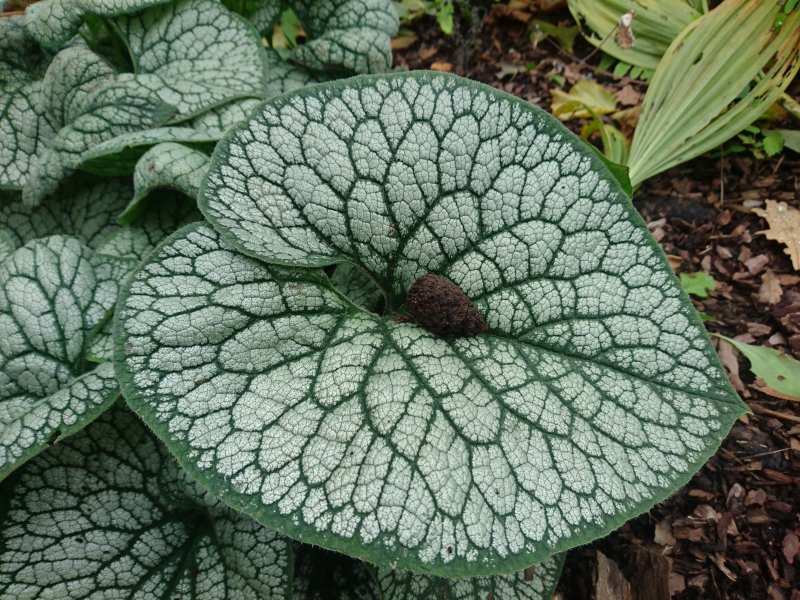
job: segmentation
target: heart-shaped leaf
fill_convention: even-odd
[[[289,597],[291,550],[289,542],[225,506],[188,479],[168,452],[122,404],[118,404],[80,433],[30,462],[0,488],[5,507],[0,508],[0,596],[20,600],[45,599],[114,598],[202,600],[283,600]]]
[[[148,89],[159,96],[164,102],[177,108],[180,120],[195,115],[211,108],[239,98],[263,96],[266,53],[259,36],[247,20],[228,10],[217,0],[180,0],[163,6],[156,6],[136,14],[117,18],[114,22],[130,51],[135,67],[134,87]]]
[[[291,55],[294,60],[310,68],[318,70],[341,69],[358,73],[376,73],[390,70],[392,65],[391,39],[398,31],[398,17],[390,0],[293,0],[291,6],[300,18],[308,38],[305,44],[298,46]]]
[[[274,99],[219,142],[201,193],[200,207],[225,242],[206,226],[189,229],[153,254],[135,275],[116,315],[117,366],[125,397],[195,476],[235,507],[288,535],[380,564],[450,576],[505,574],[601,535],[667,496],[706,461],[744,407],[729,385],[699,320],[630,201],[594,152],[544,112],[502,92],[449,75],[412,73],[360,78],[316,86]],[[450,279],[472,300],[488,329],[476,337],[442,339],[402,319],[407,289],[426,272]],[[280,271],[236,252],[275,264],[310,267],[350,262],[364,271],[383,293],[383,311],[378,315],[359,309],[314,270]]]
[[[114,305],[121,280],[127,275],[130,265],[122,261],[98,257],[73,237],[54,236],[30,242],[15,252],[0,265],[0,410],[0,479],[31,457],[59,439],[83,428],[109,406],[119,393],[111,363],[87,367],[83,361],[86,348]]]
[[[119,179],[96,179],[83,176],[75,176],[69,180],[54,194],[46,198],[39,207],[31,208],[20,201],[0,203],[0,231],[6,232],[18,247],[37,238],[60,234],[74,236],[93,249],[118,227],[117,219],[131,197],[131,184]]]
[[[509,600],[551,600],[562,570],[564,555],[558,555],[536,564],[522,571],[506,575],[458,579],[449,579],[432,576],[418,575],[386,568],[378,569],[382,600],[406,600],[411,599],[442,600],[471,600],[480,599]]]

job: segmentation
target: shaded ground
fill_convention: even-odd
[[[739,420],[715,457],[684,487],[667,500],[604,539],[570,553],[558,592],[563,599],[745,599],[800,600],[800,404],[765,395],[748,370],[748,364],[725,345],[720,355],[739,392],[754,412]],[[781,245],[757,234],[768,227],[751,209],[763,207],[765,199],[780,200],[800,209],[800,156],[788,151],[772,160],[755,160],[750,153],[696,159],[648,181],[635,195],[634,202],[678,272],[706,271],[719,283],[710,297],[696,303],[698,309],[715,318],[707,328],[754,344],[778,347],[800,359],[800,273],[795,272]],[[428,68],[447,70],[496,86],[549,110],[554,79],[563,78],[567,89],[576,81],[587,76],[618,92],[618,99],[633,100],[646,89],[642,82],[616,78],[595,68],[600,58],[587,43],[577,39],[574,57],[547,40],[534,49],[529,39],[529,26],[497,5],[489,10],[477,10],[475,24],[459,23],[452,37],[442,35],[433,19],[419,19],[411,25],[416,40],[395,52],[397,64],[411,69]],[[556,12],[542,17],[553,23],[573,24],[567,12]],[[575,121],[566,124],[577,131],[582,123]],[[796,81],[792,90],[797,98],[800,87]]]

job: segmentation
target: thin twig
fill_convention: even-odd
[[[752,404],[751,407],[756,414],[763,414],[769,416],[771,416],[788,421],[800,424],[800,417],[772,410],[764,407],[758,404]]]

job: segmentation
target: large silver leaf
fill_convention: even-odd
[[[447,576],[508,573],[600,535],[653,505],[686,481],[713,452],[744,407],[731,388],[695,312],[630,201],[595,153],[548,115],[507,94],[451,75],[415,73],[357,78],[309,88],[271,100],[218,144],[199,204],[224,243],[208,228],[191,229],[152,255],[132,279],[126,300],[117,312],[118,373],[127,399],[198,478],[236,507],[294,537],[382,564]],[[489,329],[477,337],[443,339],[402,318],[408,288],[426,272],[450,279],[472,299]],[[379,315],[361,310],[312,271],[282,272],[236,253],[270,263],[305,268],[352,262],[381,289],[384,308]]]
[[[418,327],[362,311],[341,296],[321,273],[281,270],[240,254],[205,224],[185,227],[149,257],[132,278],[116,312],[117,371],[126,399],[174,452],[183,466],[228,503],[285,534],[380,564],[460,576],[498,573],[521,568],[553,552],[601,535],[628,515],[639,513],[666,495],[705,460],[742,408],[713,371],[701,393],[661,383],[640,374],[504,332],[494,324],[490,334],[453,340],[439,339]],[[696,333],[684,351],[703,361],[705,340]],[[680,311],[670,316],[688,327],[691,321]],[[686,367],[660,359],[678,374]]]
[[[97,257],[76,239],[64,236],[55,236],[29,242],[0,264],[0,479],[51,443],[84,427],[108,407],[120,393],[110,362],[89,369],[82,363],[86,348],[114,305],[121,280],[127,275],[130,265],[122,261]]]
[[[243,18],[228,10],[217,0],[179,0],[166,5],[154,7],[137,14],[117,18],[114,23],[127,44],[133,58],[135,71],[131,86],[147,88],[157,94],[164,102],[177,108],[180,118],[186,118],[239,98],[262,97],[264,86],[266,52],[253,26]]]
[[[289,597],[291,549],[287,541],[227,507],[189,480],[168,452],[122,404],[118,404],[80,433],[31,461],[0,489],[4,505],[0,510],[0,596],[11,600],[67,600],[124,598],[134,600],[285,600]]]

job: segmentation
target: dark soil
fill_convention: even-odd
[[[748,369],[748,364],[725,344],[719,353],[737,390],[753,411],[739,420],[717,453],[690,483],[664,502],[607,537],[569,553],[558,594],[563,600],[595,599],[686,600],[693,599],[800,600],[800,403],[769,396]],[[714,318],[707,329],[751,343],[774,347],[800,359],[800,277],[780,244],[757,234],[768,226],[752,209],[763,208],[766,199],[783,201],[800,210],[800,156],[787,150],[773,159],[759,160],[747,153],[699,157],[648,181],[635,193],[634,202],[678,273],[707,272],[717,281],[717,289],[707,298],[696,302],[697,309]],[[533,2],[516,2],[517,14],[503,4],[473,9],[474,21],[459,20],[453,36],[444,36],[433,19],[421,18],[410,25],[416,40],[396,52],[396,62],[405,68],[446,70],[492,85],[549,110],[552,90],[561,77],[567,89],[579,79],[590,77],[612,90],[628,88],[619,98],[635,98],[647,89],[643,82],[613,76],[596,68],[601,56],[579,37],[572,56],[547,39],[534,49],[528,35],[532,17],[567,26],[574,24],[567,10],[538,15],[524,12]],[[577,133],[583,123],[577,120],[565,123]],[[789,89],[794,98],[800,94],[798,81]],[[798,129],[797,121],[784,126]]]

